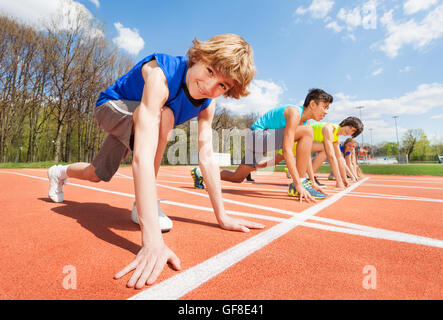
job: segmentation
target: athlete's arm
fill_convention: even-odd
[[[300,113],[295,108],[289,107],[285,109],[284,114],[286,121],[286,126],[284,131],[283,146],[283,156],[285,160],[288,170],[293,180],[295,188],[300,194],[300,202],[304,197],[308,202],[315,201],[307,190],[303,186],[301,183],[299,174],[296,165],[292,149],[295,141],[296,131],[300,122]]]
[[[323,142],[325,151],[330,163],[331,170],[333,174],[336,179],[336,188],[343,189],[344,185],[342,180],[342,176],[340,167],[339,162],[336,156],[336,150],[334,150],[333,141],[333,131],[334,129],[332,125],[326,123],[322,129],[324,140]]]
[[[212,132],[212,122],[215,110],[215,100],[213,100],[209,106],[198,115],[198,140],[199,166],[201,170],[207,187],[210,200],[213,207],[216,218],[219,224],[222,228],[227,230],[248,232],[250,228],[263,228],[264,225],[252,222],[242,219],[233,218],[227,215],[224,208],[221,190],[220,173],[219,167],[213,155]]]
[[[353,181],[357,181],[358,180],[355,174],[353,168],[354,170],[352,163],[352,152],[343,158],[345,158],[346,171],[349,176],[350,176]]]
[[[135,138],[132,167],[133,171],[136,203],[142,235],[142,247],[133,261],[122,270],[115,275],[117,279],[135,269],[135,270],[127,284],[128,287],[142,288],[146,284],[152,284],[157,278],[168,261],[176,270],[180,269],[180,262],[176,255],[164,244],[158,220],[157,196],[155,176],[154,160],[159,139],[159,130],[161,110],[168,97],[169,92],[165,76],[154,60],[142,66],[142,75],[145,82],[141,102],[133,114]]]

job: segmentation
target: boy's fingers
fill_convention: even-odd
[[[162,259],[158,259],[150,275],[145,282],[146,284],[150,285],[154,283],[162,271],[166,262],[167,262],[165,258],[160,258]]]
[[[125,275],[136,268],[137,267],[137,263],[135,259],[133,262],[132,262],[116,274],[115,273],[114,279],[118,279]]]
[[[131,277],[127,283],[127,287],[131,288],[138,285],[138,281],[146,268],[146,264],[142,264],[144,265],[139,264],[135,270]]]
[[[148,278],[152,275],[153,269],[155,265],[158,261],[154,258],[151,258],[144,266],[144,268],[140,268],[142,272],[139,272],[136,276],[137,269],[134,273],[133,276],[128,283],[128,285],[131,283],[130,287],[133,287],[135,282],[136,282],[135,287],[137,289],[144,287],[146,283]]]
[[[168,261],[176,271],[179,271],[181,268],[180,263],[180,259],[174,254],[169,257]]]
[[[240,220],[239,223],[244,226],[248,228],[252,228],[257,229],[264,228],[265,226],[265,225],[255,222],[247,220]]]
[[[261,229],[265,227],[265,225],[258,223],[253,222],[249,222],[247,226],[247,227],[257,229]]]

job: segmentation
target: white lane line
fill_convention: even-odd
[[[423,183],[428,183],[441,184],[443,183],[443,179],[435,178],[437,179],[432,179],[420,177],[418,177],[415,179],[411,178],[399,179],[393,179],[385,178],[377,176],[372,176],[372,180],[374,183],[377,182],[383,183],[387,181],[392,182],[409,182],[418,183],[416,182]]]
[[[130,300],[174,300],[178,299],[245,258],[256,251],[260,249],[289,232],[302,222],[320,211],[336,202],[347,193],[351,191],[362,183],[368,179],[365,179],[342,192],[324,200],[320,203],[309,208],[303,211],[304,218],[294,217],[288,219],[284,222],[276,225],[236,245],[197,265],[159,283],[149,288],[130,298]]]
[[[382,239],[430,246],[443,248],[443,240],[436,239],[405,233],[384,229],[372,227],[340,221],[339,220],[307,215],[302,213],[294,215],[293,219],[281,218],[250,213],[227,210],[227,213],[233,215],[272,221],[283,223],[299,223],[299,225],[322,230],[332,231]],[[182,207],[204,211],[213,212],[212,208],[182,203],[166,200],[160,200],[164,204]],[[312,220],[330,224],[332,225],[321,224],[309,222],[305,222],[305,220]]]
[[[384,229],[365,226],[328,218],[313,216],[302,213],[297,213],[294,215],[290,215],[302,225],[313,228],[325,230],[349,233],[365,236],[383,238],[381,235],[386,234],[389,236],[384,239],[433,246],[440,246],[440,240],[394,231]],[[233,215],[242,216],[277,222],[289,223],[288,219],[250,213],[242,212],[231,210],[227,210],[227,213]],[[114,191],[83,185],[73,183],[69,183],[70,185],[91,190],[107,193],[119,195],[131,198],[135,198],[136,197],[132,194]],[[212,208],[176,202],[168,200],[159,200],[165,204],[188,208],[210,212],[214,212]],[[14,172],[8,172],[0,171],[0,173],[9,173],[45,181],[49,180],[46,178],[40,177]],[[305,222],[304,221],[306,220],[311,220],[329,224],[334,226]],[[358,231],[363,231],[363,233],[359,233]],[[334,227],[339,226],[343,228]]]
[[[314,216],[315,213],[306,210],[302,213],[294,215],[291,219],[287,219],[256,214],[227,210],[228,214],[278,222],[282,224],[288,224],[294,227],[298,225],[321,230],[343,233],[360,236],[408,243],[443,248],[443,240],[435,239],[404,233],[378,228],[370,227],[332,219]],[[166,200],[160,201],[165,204],[212,212],[212,208],[187,204]],[[77,184],[70,183],[71,185],[92,190],[134,198],[133,194],[118,192]],[[15,172],[4,172],[0,171],[0,173],[9,173],[46,181],[49,180],[46,178],[33,176]],[[307,222],[304,220],[312,220],[330,224],[329,225]]]
[[[438,190],[443,190],[443,188],[437,187],[433,187],[415,186],[409,186],[395,185],[377,184],[368,184],[364,186],[381,187],[398,188],[406,188],[421,189]]]
[[[346,197],[358,197],[378,199],[403,200],[415,201],[432,202],[443,203],[443,199],[428,198],[420,197],[415,197],[398,195],[380,194],[374,193],[356,192],[352,192],[347,194],[346,193]],[[274,192],[279,193],[287,191],[287,188],[283,189],[277,187],[272,189],[257,187],[257,184],[251,184],[246,187],[227,185],[223,185],[222,188],[225,189],[251,190],[258,191]],[[177,181],[157,180],[159,182],[177,184],[193,185],[193,183]],[[329,195],[337,193],[341,191],[328,189],[325,188],[325,192]],[[129,179],[134,179],[130,176],[120,174],[121,177]],[[178,188],[177,190],[184,191]],[[285,214],[287,213],[281,212],[279,212]],[[370,184],[365,184],[366,186]],[[163,186],[164,185],[158,185]]]
[[[278,209],[271,207],[253,204],[245,203],[244,202],[227,199],[223,199],[224,202],[248,207],[252,207],[252,208],[265,210],[288,215],[292,215],[297,212],[279,209]],[[208,198],[210,197],[206,194],[201,193],[193,191],[185,190],[178,188],[157,183],[157,186],[181,192],[199,196]],[[129,176],[125,176],[128,177],[126,178],[133,179],[133,178]],[[123,176],[125,175],[120,174]]]
[[[426,202],[430,202],[443,203],[443,199],[423,198],[416,197],[400,196],[390,195],[382,196],[370,195],[354,194],[350,194],[346,196],[357,197],[365,198],[378,199],[401,200],[416,201]]]

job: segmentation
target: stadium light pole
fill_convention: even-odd
[[[400,147],[398,135],[397,120],[400,117],[398,116],[393,116],[394,122],[395,120],[396,134],[398,149],[398,162],[400,162]]]
[[[369,128],[368,130],[370,131],[370,135],[371,147],[373,147],[373,141],[372,137],[373,139],[372,134],[373,128]]]
[[[365,107],[363,106],[357,106],[356,108],[360,110],[360,119],[363,123],[362,116],[362,109]],[[363,132],[362,130],[361,137],[362,142],[362,146],[363,148],[364,141],[363,136]]]

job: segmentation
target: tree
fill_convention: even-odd
[[[111,43],[100,36],[99,26],[92,25],[86,16],[77,15],[77,20],[70,19],[70,29],[63,25],[63,16],[59,16],[46,31],[38,31],[27,25],[23,25],[8,17],[0,16],[0,161],[44,161],[52,159],[56,161],[69,161],[73,158],[78,161],[91,161],[106,135],[98,127],[93,118],[95,103],[100,93],[133,65],[132,59],[118,51]],[[65,11],[64,15],[71,14]]]
[[[406,131],[406,132],[403,136],[402,140],[403,148],[404,152],[408,155],[408,160],[413,152],[417,142],[418,141],[425,138],[427,139],[422,129],[410,129]]]
[[[397,155],[398,153],[398,148],[397,143],[391,142],[383,142],[378,148],[378,153],[381,155],[388,156]]]

